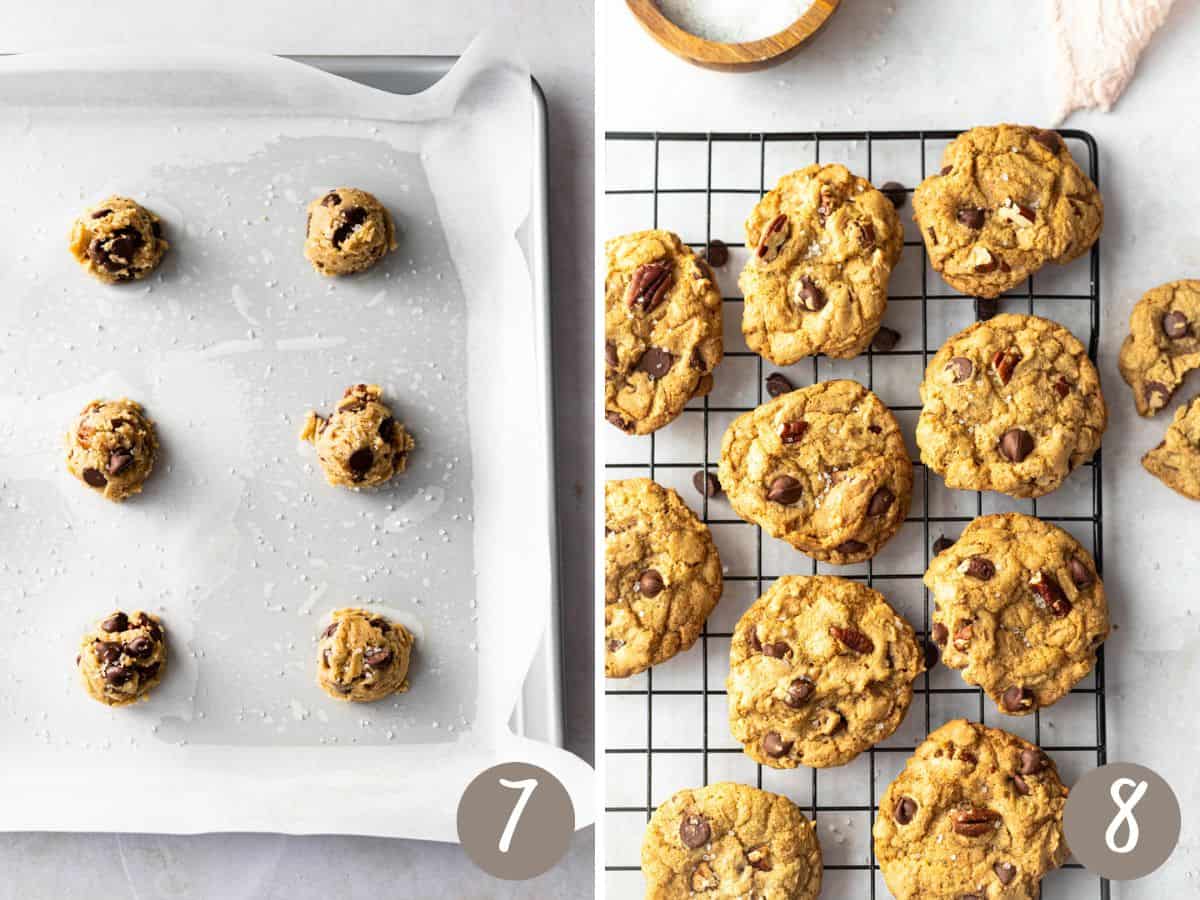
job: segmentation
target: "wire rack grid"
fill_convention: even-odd
[[[894,180],[906,189],[901,218],[909,218],[911,187],[927,175],[956,131],[691,133],[607,132],[605,220],[609,234],[660,226],[674,231],[699,252],[718,239],[730,249],[730,261],[717,270],[725,314],[726,355],[709,396],[693,401],[676,422],[647,437],[630,437],[605,424],[607,477],[647,476],[678,490],[711,528],[726,570],[726,591],[695,648],[632,679],[606,682],[606,889],[610,898],[638,897],[642,890],[638,850],[645,823],[658,805],[677,789],[723,780],[740,781],[790,796],[816,822],[825,857],[825,898],[889,897],[878,870],[870,833],[879,796],[927,733],[957,715],[1004,728],[1037,743],[1054,757],[1067,783],[1107,759],[1103,649],[1092,674],[1056,705],[1027,718],[1000,715],[981,692],[936,663],[919,678],[907,720],[893,736],[840,769],[777,771],[754,764],[729,737],[724,687],[732,627],[749,603],[781,574],[826,572],[864,581],[882,591],[929,645],[930,599],[921,581],[937,536],[955,534],[983,513],[1013,510],[1034,514],[1075,534],[1102,567],[1101,454],[1041,501],[1017,501],[994,494],[950,491],[916,460],[913,509],[897,537],[869,563],[841,568],[817,563],[739,519],[720,497],[710,498],[691,486],[693,474],[714,472],[724,424],[766,400],[765,376],[779,370],[798,386],[834,377],[854,377],[882,396],[910,438],[920,406],[917,391],[925,366],[942,342],[970,322],[1002,310],[1035,313],[1060,321],[1083,338],[1095,362],[1100,324],[1100,247],[1070,266],[1048,267],[996,302],[971,301],[950,290],[930,268],[917,228],[906,221],[905,250],[892,279],[886,325],[902,333],[892,349],[869,349],[854,361],[813,358],[784,369],[768,365],[740,340],[741,305],[735,279],[747,254],[740,222],[778,176],[812,162],[842,162],[877,185]],[[1043,898],[1069,900],[1110,896],[1109,883],[1070,863],[1044,880]],[[1059,134],[1098,185],[1098,146],[1088,133],[1066,129]]]

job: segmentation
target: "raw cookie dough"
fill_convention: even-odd
[[[109,706],[124,706],[147,698],[149,693],[162,679],[167,663],[166,634],[158,617],[141,611],[130,614],[118,610],[103,619],[83,636],[76,661],[85,687],[93,698]]]
[[[1167,430],[1164,441],[1143,456],[1142,463],[1147,470],[1166,485],[1182,495],[1194,500],[1200,500],[1200,395],[1176,412],[1174,419]]]
[[[88,210],[76,220],[71,231],[69,249],[76,259],[91,275],[107,283],[116,283],[145,278],[159,265],[170,244],[162,237],[161,221],[156,215],[129,198],[112,196]]]
[[[747,247],[755,248],[738,280],[745,299],[742,327],[748,347],[779,366],[792,364],[802,358],[820,353],[845,359],[862,353],[877,332],[887,305],[888,281],[903,248],[903,229],[893,203],[869,183],[839,164],[816,164],[785,175],[758,203],[745,223]]]
[[[607,482],[605,492],[605,671],[608,677],[629,677],[692,647],[723,591],[721,562],[707,526],[700,522],[676,492],[643,478]]]
[[[722,302],[711,268],[672,232],[660,230],[639,232],[614,238],[606,243],[607,270],[605,286],[605,417],[610,423],[630,434],[648,434],[674,420],[693,397],[706,395],[712,388],[712,372],[723,357]]]
[[[925,179],[913,194],[914,212],[932,265],[952,288],[970,296],[993,298],[1018,285],[1049,262],[1064,264],[1086,252],[1098,238],[1103,224],[1103,204],[1096,186],[1080,169],[1057,132],[1030,127],[1006,124],[972,129],[960,135],[944,150],[942,171]]]
[[[1182,280],[1162,285],[1147,292],[1134,307],[1130,316],[1130,333],[1122,344],[1119,359],[1119,368],[1124,379],[1132,388],[1137,411],[1141,416],[1150,416],[1166,406],[1187,372],[1200,367],[1200,280]]]
[[[414,638],[402,625],[364,609],[347,608],[335,610],[331,615],[332,620],[322,633],[318,643],[317,682],[334,699],[358,702],[370,702],[382,699],[394,693],[408,691],[407,675]]]
[[[389,212],[372,194],[355,188],[341,187],[327,193],[309,203],[304,251],[306,257],[319,273],[329,276],[352,274],[368,269],[397,247],[394,224]]]
[[[992,490],[1020,498],[1036,498],[1055,490],[1075,468],[1093,458],[1107,424],[1107,412],[1097,373],[1083,346],[1063,325],[1032,315],[1002,314],[970,326],[947,340],[929,363],[920,390],[923,407],[915,433],[923,462],[943,477],[950,489]]]
[[[371,487],[383,484],[406,468],[408,454],[415,444],[403,425],[394,418],[390,409],[380,400],[381,390],[378,385],[357,384],[347,388],[333,415],[327,420],[311,410],[306,418],[300,438],[316,445],[319,461],[330,485],[352,488]]]
[[[750,757],[760,764],[787,769],[803,765],[818,768],[843,765],[868,748],[890,736],[901,723],[911,703],[914,679],[924,670],[922,650],[910,625],[889,606],[881,594],[863,584],[832,576],[783,576],[741,616],[732,637],[727,691],[731,732]]]
[[[852,380],[835,380],[792,391],[734,419],[724,434],[718,471],[720,482],[736,514],[816,559],[840,565],[864,561],[874,556],[902,525],[909,510],[913,480],[912,465],[898,423],[889,409],[872,392]]]
[[[1109,616],[1103,587],[1092,558],[1076,539],[1062,529],[1027,515],[1011,513],[983,516],[970,523],[955,543],[933,558],[923,579],[934,601],[932,635],[947,666],[960,670],[965,682],[982,687],[1004,714],[1026,715],[1057,702],[1094,668],[1097,649],[1109,635]]]
[[[641,851],[642,871],[646,881],[646,900],[683,900],[699,897],[715,900],[814,900],[820,892],[823,871],[821,850],[814,826],[788,798],[741,784],[724,782],[678,792],[657,808],[647,826]]]
[[[94,400],[84,408],[66,436],[67,468],[79,480],[111,501],[120,501],[141,491],[154,466],[159,446],[154,423],[144,415],[142,407],[136,402],[122,398],[114,401]]]
[[[1053,762],[1036,746],[1003,731],[958,718],[931,733],[883,795],[873,829],[875,853],[887,887],[896,900],[964,900],[968,898],[995,898],[1005,900],[1039,900],[1041,877],[1064,863],[1069,854],[1063,835],[1062,820],[1067,794]]]

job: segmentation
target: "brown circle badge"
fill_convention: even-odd
[[[470,783],[459,801],[457,820],[459,838],[468,855],[477,866],[495,877],[510,880],[525,880],[542,874],[555,865],[566,853],[575,825],[574,811],[567,791],[558,779],[546,770],[526,763],[509,762],[484,770]]]
[[[1066,840],[1076,858],[1088,869],[1112,880],[1123,881],[1140,878],[1156,870],[1168,859],[1178,842],[1181,829],[1181,812],[1177,798],[1168,783],[1153,771],[1143,766],[1129,763],[1115,763],[1087,772],[1071,790],[1064,812],[1064,828]]]

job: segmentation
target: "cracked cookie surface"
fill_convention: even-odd
[[[910,625],[892,609],[881,594],[863,584],[831,576],[783,576],[741,616],[732,637],[727,688],[731,732],[755,762],[778,768],[842,766],[863,751],[894,733],[910,707],[913,682],[923,670],[923,652]]]
[[[1178,410],[1161,443],[1142,457],[1142,466],[1166,485],[1180,494],[1194,500],[1200,500],[1200,395]]]
[[[1103,222],[1103,204],[1096,186],[1078,167],[1058,132],[1023,126],[1004,124],[974,128],[958,136],[945,150],[940,173],[927,177],[913,193],[914,218],[920,227],[931,264],[952,288],[970,296],[994,298],[1022,282],[1047,263],[1066,263],[1087,251],[1099,237]]]
[[[119,502],[134,494],[141,492],[154,467],[159,447],[156,429],[139,404],[126,398],[115,400],[94,400],[83,409],[66,436],[67,468],[77,479],[109,500]]]
[[[645,478],[609,481],[605,490],[605,668],[607,677],[628,677],[690,648],[698,638],[705,621],[722,595],[723,581],[720,559],[707,526],[701,523],[676,492]]]
[[[722,782],[699,788],[680,790],[657,808],[646,829],[641,852],[642,870],[647,885],[646,900],[681,900],[697,896],[717,900],[814,900],[820,892],[823,871],[821,850],[814,826],[788,798],[741,784]]]
[[[1119,368],[1124,380],[1131,386],[1138,414],[1150,417],[1166,406],[1187,372],[1200,367],[1200,280],[1181,280],[1162,285],[1147,292],[1135,305],[1130,316],[1130,332],[1122,345],[1119,357]]]
[[[316,271],[325,276],[347,275],[363,271],[373,266],[397,247],[395,224],[389,212],[373,194],[354,188],[340,187],[326,193],[309,203],[304,248],[305,255]]]
[[[902,525],[909,510],[913,477],[911,461],[895,416],[871,391],[851,380],[834,380],[791,391],[736,418],[724,433],[718,472],[720,482],[736,514],[816,559],[840,565],[860,562],[874,556]]]
[[[969,897],[1038,900],[1042,876],[1065,863],[1069,853],[1063,836],[1062,819],[1067,794],[1053,762],[1038,747],[1003,731],[960,719],[949,722],[929,735],[884,793],[873,830],[875,851],[886,885],[896,900],[962,900]]]
[[[887,306],[888,281],[903,248],[903,230],[893,203],[864,179],[838,164],[815,164],[786,175],[758,202],[745,224],[747,247],[755,248],[738,281],[745,298],[742,327],[749,348],[778,365],[789,365],[804,357],[821,353],[831,357],[848,358],[862,353],[877,332]]]
[[[360,608],[346,608],[333,611],[330,622],[323,631],[318,642],[317,683],[330,696],[339,700],[358,702],[373,702],[399,692],[407,692],[409,685],[407,677],[414,638],[403,625],[390,621],[384,616]]]
[[[942,651],[942,663],[959,671],[966,682],[982,687],[1001,711],[1009,715],[1026,715],[1057,702],[1094,668],[1097,649],[1108,636],[1110,625],[1104,589],[1093,559],[1075,538],[1060,528],[1027,515],[1012,513],[983,516],[970,523],[955,543],[934,557],[923,579],[933,598],[932,637]]]
[[[996,491],[1020,498],[1036,498],[1056,489],[1071,472],[1095,455],[1107,424],[1107,411],[1096,370],[1083,345],[1065,327],[1034,315],[1002,314],[970,326],[949,339],[929,362],[920,390],[923,407],[915,433],[923,462],[944,478],[948,488]]]
[[[104,282],[113,284],[146,278],[159,264],[170,245],[162,236],[161,219],[132,199],[114,195],[86,211],[75,221],[70,235],[69,248],[72,254],[88,273]]]
[[[620,236],[606,242],[605,321],[605,417],[611,424],[630,434],[649,434],[674,420],[692,398],[705,395],[712,389],[712,372],[724,356],[721,297],[711,268],[672,232],[654,229]]]
[[[379,486],[405,471],[408,455],[414,446],[414,440],[381,399],[381,390],[378,385],[357,384],[347,388],[333,415],[327,420],[311,410],[307,416],[300,437],[316,446],[319,461],[329,484],[352,489]]]
[[[130,614],[117,610],[97,623],[82,637],[77,663],[85,688],[92,698],[109,706],[124,706],[146,699],[148,695],[161,681],[166,669],[167,657],[166,633],[159,618],[146,612],[138,611]]]

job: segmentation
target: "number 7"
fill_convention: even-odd
[[[539,782],[533,778],[516,781],[500,778],[499,783],[502,787],[521,790],[498,843],[498,850],[502,853],[509,852],[511,841],[517,825],[528,803],[530,796],[537,787]]]

